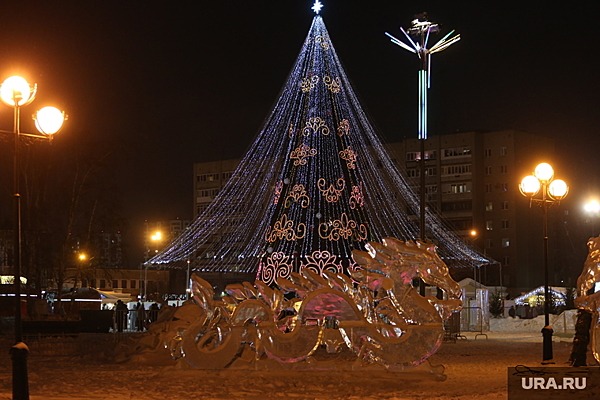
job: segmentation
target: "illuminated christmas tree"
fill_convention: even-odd
[[[148,265],[186,268],[188,261],[194,271],[256,274],[256,278],[271,285],[279,277],[288,277],[292,271],[309,268],[321,274],[325,269],[347,274],[355,265],[352,256],[352,249],[364,250],[368,241],[379,241],[389,236],[404,240],[419,239],[419,200],[397,166],[393,163],[362,109],[338,58],[316,2],[314,9],[316,13],[308,35],[293,68],[269,117],[231,178],[206,210],[197,218],[189,229],[148,262]],[[436,216],[427,211],[425,216],[428,239],[438,244],[438,253],[449,266],[472,266],[487,263],[487,259],[471,249]]]

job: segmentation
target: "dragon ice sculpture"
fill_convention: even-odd
[[[600,363],[600,292],[596,292],[592,294],[588,294],[590,290],[594,288],[597,283],[600,283],[600,237],[590,237],[587,243],[588,249],[588,255],[584,263],[583,270],[577,280],[577,296],[575,300],[577,307],[587,310],[592,314],[592,324],[590,329],[591,343],[591,350],[596,360]]]
[[[338,352],[345,345],[356,354],[356,365],[378,364],[388,369],[402,369],[420,365],[439,349],[444,339],[444,321],[454,312],[461,308],[460,287],[449,275],[447,266],[436,253],[436,248],[432,243],[385,238],[382,243],[369,243],[366,251],[353,251],[354,260],[360,265],[351,272],[351,277],[327,271],[322,276],[309,269],[293,274],[290,279],[281,278],[277,280],[277,287],[273,288],[261,282],[227,285],[226,290],[227,296],[216,300],[210,284],[196,275],[192,276],[193,300],[200,310],[199,317],[187,327],[181,327],[169,345],[172,357],[184,361],[193,368],[204,369],[226,368],[239,358],[255,363],[264,357],[283,363],[307,362],[321,345],[330,353]],[[416,278],[442,289],[445,295],[443,299],[421,296],[412,283]]]

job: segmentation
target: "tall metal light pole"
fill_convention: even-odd
[[[146,258],[146,262],[150,257],[150,243],[154,244],[153,249],[156,254],[158,251],[157,247],[163,240],[163,233],[159,230],[155,230],[152,234],[148,236],[147,241]],[[143,301],[147,301],[147,281],[148,265],[146,265],[144,271],[144,282]]]
[[[522,194],[530,199],[530,208],[533,203],[541,206],[543,214],[543,255],[544,277],[544,305],[545,325],[541,331],[543,338],[543,353],[542,364],[549,364],[554,363],[553,358],[552,338],[553,332],[549,319],[549,308],[551,300],[549,291],[548,240],[548,220],[547,216],[549,206],[559,202],[567,196],[569,188],[565,181],[558,179],[554,179],[554,170],[550,164],[546,163],[542,163],[536,166],[533,174],[523,178],[518,188]]]
[[[82,288],[83,288],[83,269],[87,262],[91,260],[85,252],[81,251],[77,253],[78,267],[78,273],[77,275]],[[77,277],[75,283],[74,287],[75,291],[77,288]]]
[[[14,266],[15,316],[14,320],[15,340],[16,344],[11,348],[11,354],[13,370],[13,400],[20,399],[29,399],[27,363],[28,347],[23,343],[22,328],[21,297],[22,246],[21,213],[21,201],[19,179],[20,174],[19,153],[20,136],[25,136],[39,139],[52,140],[54,134],[60,130],[66,117],[64,113],[53,107],[45,107],[36,112],[34,118],[36,127],[41,134],[22,133],[20,129],[20,108],[29,104],[34,100],[37,92],[37,84],[31,85],[23,78],[19,76],[10,76],[0,86],[0,99],[7,105],[13,108],[13,133],[14,139],[13,166],[14,220],[13,220],[14,240],[13,258]]]
[[[438,24],[429,21],[426,12],[415,16],[411,23],[411,27],[406,30],[401,27],[400,28],[409,44],[405,43],[388,33],[384,33],[391,39],[392,43],[396,44],[402,48],[416,54],[420,58],[421,64],[418,74],[418,97],[419,101],[418,118],[418,137],[420,144],[420,220],[419,228],[420,230],[420,239],[426,241],[425,220],[426,199],[425,160],[425,141],[427,137],[427,91],[430,86],[431,60],[431,55],[447,48],[454,43],[460,40],[460,34],[449,38],[455,31],[452,30],[430,48],[427,47],[430,35],[440,32]],[[420,287],[421,294],[424,295],[424,287],[421,282]]]

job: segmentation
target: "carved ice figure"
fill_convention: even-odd
[[[360,265],[348,276],[327,271],[322,276],[307,268],[292,274],[289,279],[279,277],[276,287],[272,288],[261,282],[227,285],[227,296],[216,300],[210,284],[194,274],[192,278],[193,299],[201,314],[187,329],[178,331],[176,337],[177,351],[170,350],[174,357],[179,357],[193,368],[210,369],[225,368],[238,358],[256,363],[264,356],[282,363],[309,361],[319,346],[324,346],[330,352],[337,352],[344,344],[357,355],[357,365],[378,364],[386,368],[401,369],[420,365],[439,349],[444,337],[444,321],[454,312],[461,308],[461,288],[449,275],[447,266],[436,253],[436,248],[432,243],[385,238],[382,243],[368,243],[368,252],[355,250],[352,257]],[[442,289],[445,295],[443,299],[421,296],[412,284],[415,277]]]
[[[600,292],[596,292],[592,294],[588,294],[589,290],[594,288],[597,283],[600,283],[600,237],[590,237],[587,243],[588,249],[588,255],[584,263],[583,270],[577,280],[577,296],[575,300],[576,306],[588,311],[592,314],[592,319],[590,331],[591,341],[591,349],[595,359],[600,363]]]

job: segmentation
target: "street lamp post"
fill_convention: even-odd
[[[83,269],[85,265],[88,260],[88,258],[87,254],[83,252],[79,252],[77,255],[77,258],[79,262],[78,269],[78,276],[81,286],[82,288],[83,286]],[[75,290],[77,286],[77,278],[75,284]]]
[[[159,230],[155,230],[149,237],[150,243],[154,244],[153,248],[155,253],[159,252],[158,251],[157,247],[163,240],[163,233]],[[143,300],[146,301],[147,299],[147,281],[148,265],[146,265],[144,271],[144,283]],[[147,261],[150,257],[150,246],[149,244],[146,250],[147,254],[146,259]]]
[[[542,330],[543,340],[543,353],[542,364],[549,364],[553,363],[553,357],[552,340],[553,330],[550,324],[549,317],[550,295],[549,289],[548,256],[548,208],[552,205],[559,202],[567,196],[569,188],[565,181],[558,179],[554,179],[554,170],[550,164],[546,163],[542,163],[536,166],[533,174],[523,178],[519,186],[520,193],[530,199],[530,208],[533,203],[541,206],[543,214],[543,242],[544,288],[544,305],[545,325]]]
[[[483,264],[474,265],[473,266],[473,278],[480,287],[483,283],[482,274],[482,270]],[[467,239],[472,247],[475,249],[478,249],[477,241],[479,240],[479,233],[474,227],[469,231],[468,235],[471,239]],[[483,251],[484,257],[486,254],[485,243],[484,242]]]
[[[0,86],[0,99],[7,105],[13,108],[13,131],[4,133],[11,133],[14,137],[13,168],[14,223],[14,254],[13,258],[14,268],[15,314],[14,323],[16,344],[11,348],[11,354],[13,370],[13,399],[29,399],[29,393],[27,371],[27,365],[28,347],[23,343],[22,330],[21,297],[21,282],[22,258],[21,201],[19,179],[20,172],[19,155],[20,136],[24,136],[39,139],[52,140],[54,134],[60,130],[66,118],[65,113],[53,107],[45,107],[36,112],[33,117],[37,128],[40,134],[33,134],[21,132],[20,127],[20,115],[21,107],[28,105],[34,100],[37,92],[37,84],[31,85],[23,78],[19,76],[10,76]]]

